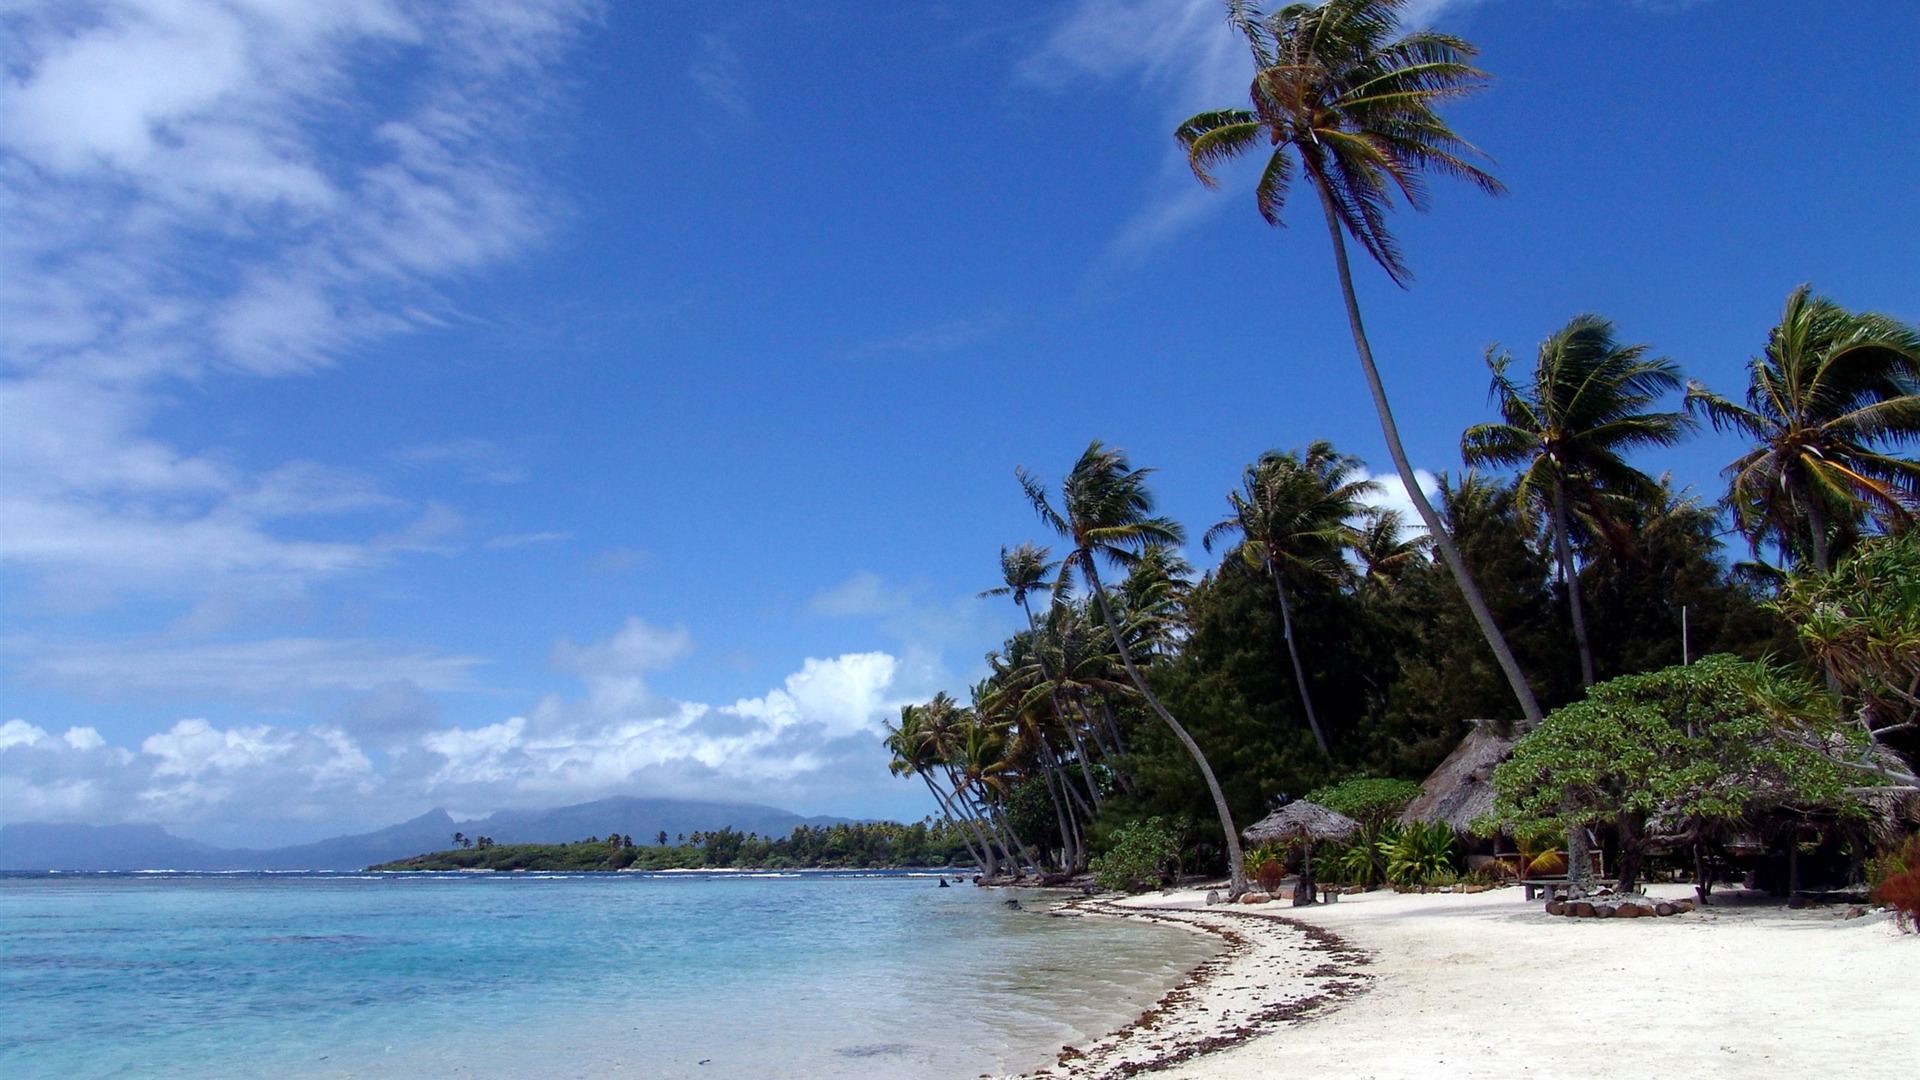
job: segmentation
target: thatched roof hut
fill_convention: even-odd
[[[1472,728],[1460,744],[1422,783],[1423,794],[1410,803],[1400,816],[1400,823],[1424,822],[1444,824],[1461,836],[1469,835],[1472,822],[1492,811],[1496,792],[1491,779],[1493,770],[1510,756],[1517,740],[1501,736],[1492,721],[1472,721]]]
[[[1360,829],[1359,823],[1324,806],[1303,800],[1295,800],[1242,831],[1242,835],[1250,843],[1258,844],[1305,839],[1312,842],[1344,839]]]

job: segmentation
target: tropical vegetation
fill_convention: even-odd
[[[1500,193],[1483,157],[1436,110],[1488,85],[1468,41],[1399,25],[1406,0],[1326,0],[1265,13],[1244,2],[1226,5],[1254,60],[1247,107],[1197,113],[1176,131],[1195,175],[1210,187],[1224,162],[1260,155],[1256,209],[1279,226],[1296,185],[1310,186],[1326,224],[1349,329],[1391,461],[1416,520],[1392,511],[1364,461],[1324,439],[1251,453],[1201,539],[1212,566],[1191,567],[1182,524],[1156,512],[1150,476],[1120,449],[1094,440],[1054,487],[1023,466],[1018,488],[1059,550],[1028,540],[1003,547],[988,595],[1012,598],[1019,617],[969,693],[905,706],[887,736],[895,773],[921,779],[972,859],[990,875],[1069,877],[1098,865],[1111,884],[1140,888],[1180,867],[1230,875],[1233,893],[1285,852],[1241,850],[1238,828],[1302,793],[1362,821],[1363,836],[1322,856],[1350,882],[1432,884],[1466,869],[1450,832],[1395,821],[1413,791],[1478,719],[1521,741],[1501,777],[1497,820],[1534,870],[1554,864],[1585,870],[1588,830],[1598,830],[1630,884],[1655,839],[1700,849],[1774,811],[1816,815],[1844,832],[1864,819],[1866,801],[1920,790],[1920,465],[1902,454],[1920,434],[1920,335],[1902,322],[1796,288],[1775,328],[1759,333],[1744,404],[1720,396],[1598,314],[1578,314],[1543,338],[1529,371],[1490,349],[1492,414],[1464,428],[1460,464],[1428,498],[1408,459],[1360,312],[1349,242],[1403,288],[1412,276],[1388,222],[1398,203],[1425,210],[1432,175]],[[1719,494],[1674,484],[1659,457],[1705,427],[1745,441]],[[1731,533],[1746,541],[1741,561],[1722,542]],[[1548,850],[1557,829],[1569,853]]]

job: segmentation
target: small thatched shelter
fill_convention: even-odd
[[[1360,828],[1359,823],[1324,806],[1303,800],[1295,800],[1242,831],[1243,838],[1254,844],[1281,842],[1339,840],[1347,838]]]
[[[1494,721],[1470,721],[1472,728],[1460,744],[1422,783],[1423,793],[1407,806],[1398,819],[1402,825],[1419,822],[1444,824],[1461,837],[1470,837],[1472,823],[1492,811],[1495,798],[1492,776],[1494,769],[1510,756],[1517,739],[1501,736]]]
[[[1304,844],[1300,875],[1295,885],[1293,906],[1306,906],[1315,903],[1311,856],[1313,845],[1322,841],[1346,839],[1361,829],[1357,821],[1321,805],[1303,800],[1296,800],[1275,811],[1243,831],[1242,835],[1249,843],[1260,844],[1279,842]]]

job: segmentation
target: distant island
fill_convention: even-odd
[[[564,872],[747,869],[889,869],[976,866],[958,829],[947,822],[919,822],[911,824],[888,822],[839,823],[822,826],[797,825],[788,837],[770,838],[728,827],[672,837],[660,831],[646,843],[620,833],[563,843],[497,843],[490,837],[454,833],[452,848],[369,866],[369,871],[531,871]]]
[[[221,848],[174,835],[153,824],[99,825],[25,822],[0,825],[0,871],[279,870],[355,871],[444,845],[452,834],[484,836],[505,844],[551,846],[573,837],[618,835],[682,843],[729,829],[750,835],[781,836],[802,825],[817,828],[852,822],[840,817],[804,817],[787,810],[756,804],[625,796],[554,808],[503,810],[483,818],[456,820],[440,807],[412,819],[380,830],[274,849]]]

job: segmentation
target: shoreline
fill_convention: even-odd
[[[1221,952],[1197,966],[1136,1019],[1080,1046],[1067,1045],[1057,1053],[1055,1063],[1017,1075],[1024,1080],[1112,1080],[1160,1072],[1266,1035],[1364,992],[1372,976],[1363,970],[1374,958],[1333,932],[1276,914],[1256,913],[1221,906],[1197,908],[1180,901],[1190,890],[1120,899],[1075,899],[1051,912],[1058,917],[1109,918],[1151,922],[1217,938],[1224,944]]]
[[[1173,1080],[1252,1080],[1299,1073],[1379,1078],[1561,1076],[1639,1080],[1650,1075],[1723,1076],[1792,1073],[1902,1078],[1911,1070],[1911,1018],[1920,1008],[1920,989],[1910,975],[1920,964],[1920,935],[1900,935],[1886,912],[1851,917],[1845,906],[1796,910],[1753,895],[1716,893],[1714,905],[1672,919],[1556,919],[1509,887],[1478,894],[1361,894],[1306,908],[1206,907],[1204,890],[1183,889],[1116,900],[1070,901],[1059,914],[1142,919],[1217,935],[1228,944],[1133,1022],[1086,1044],[1063,1048],[1055,1064],[1019,1075],[1026,1080],[1114,1080],[1148,1074]],[[1661,885],[1647,890],[1668,900],[1692,894],[1689,886]]]

